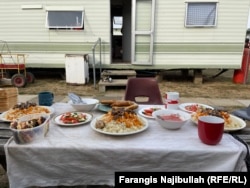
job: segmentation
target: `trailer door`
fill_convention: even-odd
[[[155,0],[132,0],[132,27],[131,56],[132,64],[148,65],[152,65],[153,63],[153,51],[154,31],[154,27],[155,5]]]

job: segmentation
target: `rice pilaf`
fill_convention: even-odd
[[[225,111],[216,109],[202,108],[198,108],[196,112],[195,112],[191,115],[191,119],[195,122],[198,122],[198,118],[201,116],[203,116],[210,115],[219,117],[223,118],[225,123],[224,122],[224,127],[227,128],[231,128],[229,129],[236,128],[240,128],[241,126],[241,124],[236,120],[235,122],[231,117],[229,113]]]
[[[25,115],[39,113],[51,113],[49,109],[45,107],[41,106],[37,106],[35,103],[31,103],[27,102],[28,103],[21,103],[16,105],[12,108],[6,112],[6,114],[4,118],[11,121],[15,120]]]
[[[137,116],[137,115],[134,111],[124,110],[120,110],[122,109],[116,110],[113,109],[104,115],[98,120],[96,124],[96,128],[100,129],[105,132],[114,133],[125,133],[137,131],[142,129],[145,125],[145,124],[141,118]],[[99,124],[102,124],[102,126],[97,125]]]

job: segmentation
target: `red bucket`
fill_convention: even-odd
[[[240,68],[239,70],[235,70],[234,72],[233,81],[234,83],[238,83],[242,84],[245,83],[245,74]]]
[[[250,49],[246,48],[244,50],[242,61],[241,69],[238,69],[234,71],[233,82],[235,83],[239,83],[243,84],[246,83],[248,75],[249,67],[249,58],[250,60],[249,55],[250,55],[249,51]]]

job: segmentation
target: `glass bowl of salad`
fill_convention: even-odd
[[[11,122],[10,125],[10,130],[12,131],[14,140],[17,144],[25,144],[40,140],[44,138],[49,130],[49,127],[50,115],[45,113],[38,113],[34,114],[25,115],[16,120]]]

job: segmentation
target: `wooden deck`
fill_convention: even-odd
[[[107,87],[114,86],[126,86],[127,82],[127,79],[113,79],[112,82],[108,82],[108,81],[105,82],[101,80],[100,81],[98,85],[99,85],[99,92],[105,92]]]

